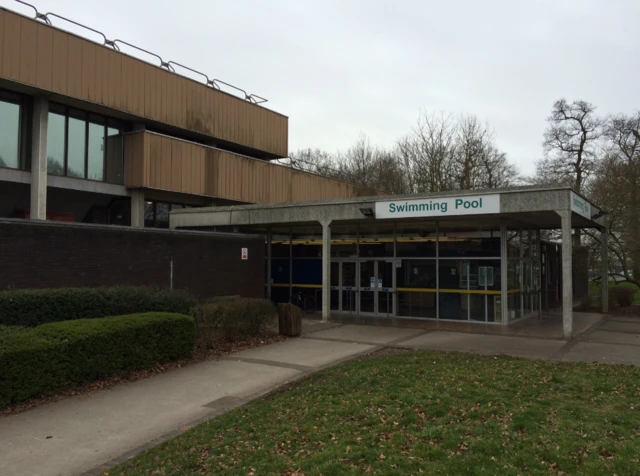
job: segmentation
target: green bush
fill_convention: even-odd
[[[22,331],[26,328],[19,326],[8,326],[0,325],[0,348],[2,345],[3,339],[9,338],[11,336],[17,333],[24,332]]]
[[[633,288],[620,286],[614,286],[609,289],[610,297],[611,295],[612,304],[617,305],[621,307],[628,307],[632,305],[634,300],[635,295],[637,290]]]
[[[118,374],[126,371],[146,369],[158,364],[188,356],[193,350],[195,342],[195,320],[190,316],[167,313],[145,313],[98,319],[85,319],[52,323],[11,333],[2,338],[0,349],[0,408],[24,401],[35,396],[49,394],[82,383]]]
[[[121,287],[39,289],[16,290],[0,292],[0,325],[36,326],[46,323],[78,319],[97,318],[147,312],[167,312],[189,314],[197,301],[187,293],[180,291],[170,291],[153,288],[120,286]]]
[[[275,307],[268,299],[241,298],[216,298],[210,302],[196,306],[192,313],[195,318],[199,337],[204,340],[210,348],[213,344],[214,339],[218,334],[229,340],[235,340],[240,337],[258,335],[275,316]]]

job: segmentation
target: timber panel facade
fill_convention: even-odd
[[[237,144],[265,153],[269,157],[286,157],[288,153],[288,118],[265,108],[109,48],[10,11],[0,8],[0,78],[24,84],[42,90],[70,97],[190,131],[194,131],[219,140]]]
[[[124,145],[125,165],[125,186],[132,188],[150,188],[220,198],[248,203],[275,203],[379,195],[378,191],[282,166],[177,139],[148,132],[138,132],[125,135]]]

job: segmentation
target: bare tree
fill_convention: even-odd
[[[410,191],[406,174],[399,156],[395,150],[386,150],[371,146],[369,139],[362,134],[357,142],[343,155],[338,159],[339,167],[344,177],[348,177],[353,183],[365,187],[373,188],[391,194],[407,193]]]
[[[630,264],[637,249],[637,236],[631,231],[634,226],[632,222],[633,218],[633,213],[629,198],[631,183],[627,176],[628,168],[624,161],[615,155],[608,155],[599,165],[595,178],[591,187],[591,197],[608,211],[607,225],[609,237],[608,244],[609,254],[619,266],[623,275],[627,281],[640,285],[637,274],[630,272]],[[588,230],[584,232],[594,240],[600,240],[595,234]]]
[[[607,118],[604,129],[604,136],[606,143],[607,158],[597,170],[597,176],[592,189],[593,198],[610,212],[609,224],[612,241],[612,250],[619,262],[625,276],[629,281],[628,267],[630,263],[633,268],[633,276],[637,279],[640,274],[640,133],[640,110],[633,115],[618,115]]]
[[[318,149],[302,149],[290,154],[288,164],[297,169],[319,174],[325,176],[335,178],[339,178],[340,173],[337,167],[335,157],[325,151]]]
[[[544,136],[544,147],[545,157],[542,162],[538,164],[538,169],[548,176],[549,180],[553,183],[569,185],[577,192],[582,192],[586,181],[595,171],[598,147],[598,142],[602,134],[602,121],[595,113],[595,107],[590,103],[580,100],[569,103],[563,98],[554,103],[551,114],[547,120],[548,126]],[[574,241],[577,246],[581,243],[580,230],[575,230]]]
[[[594,172],[596,164],[597,148],[597,142],[602,134],[602,120],[595,115],[595,107],[588,102],[579,100],[569,103],[563,98],[554,103],[551,114],[547,120],[548,126],[544,136],[545,166],[551,175],[555,176],[557,180],[570,184],[577,192],[581,192],[586,179]]]
[[[399,141],[398,146],[412,191],[416,193],[430,193],[455,189],[453,165],[453,160],[456,146],[455,141],[457,126],[451,116],[430,114],[423,112],[420,116],[417,124],[411,134]]]
[[[506,153],[499,151],[493,144],[489,144],[484,149],[483,153],[480,158],[480,173],[481,181],[480,188],[500,188],[514,185],[519,182],[520,178],[518,171],[514,164],[510,163],[507,158]]]
[[[384,149],[373,146],[365,135],[361,135],[355,144],[344,153],[329,154],[320,150],[305,149],[292,153],[288,163],[300,169],[348,181],[358,185],[384,191],[391,194],[412,193],[431,193],[462,189],[497,188],[514,184],[519,178],[516,167],[508,161],[506,154],[497,147],[493,132],[488,125],[481,124],[475,116],[465,116],[455,119],[449,116],[430,114],[422,112],[416,126],[409,134],[398,141],[393,149]]]

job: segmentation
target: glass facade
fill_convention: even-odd
[[[19,168],[20,160],[19,148],[20,138],[20,105],[10,102],[0,100],[0,167]]]
[[[66,175],[72,177],[81,178],[85,178],[85,142],[86,122],[82,120],[71,117],[68,120],[67,149],[67,160]]]
[[[28,114],[26,114],[26,101],[22,96],[0,90],[0,167],[19,169],[27,169],[27,149],[28,143],[26,121]]]
[[[509,230],[507,234],[508,238],[508,300],[508,320],[513,320],[532,315],[540,310],[541,302],[541,292],[540,231],[526,228],[515,230]]]
[[[144,226],[152,228],[169,228],[169,211],[187,208],[190,208],[190,205],[178,204],[155,201],[148,201],[145,203],[144,222]]]
[[[499,323],[503,323],[502,274],[502,232],[494,224],[480,229],[452,230],[432,222],[413,221],[364,225],[340,225],[331,227],[330,306],[334,312],[368,315]],[[322,290],[322,237],[320,227],[305,230],[294,228],[272,229],[272,248],[271,279],[273,299],[280,302],[291,300],[307,310],[320,310]],[[507,241],[508,297],[509,320],[529,315],[538,308],[535,290],[539,285],[539,269],[539,233],[531,230],[510,230],[504,235]],[[523,232],[527,235],[523,245]]]
[[[50,104],[48,123],[47,150],[48,174],[63,176],[120,184],[124,183],[123,170],[122,132],[123,126],[118,122],[101,116],[90,114],[54,104]]]
[[[47,144],[47,166],[49,174],[62,176],[65,175],[65,151],[66,119],[64,115],[49,112],[48,121]]]

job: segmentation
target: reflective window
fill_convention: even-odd
[[[104,181],[104,164],[105,142],[105,126],[94,122],[88,122],[88,147],[87,151],[88,155],[88,178],[92,180]]]
[[[156,204],[156,227],[161,228],[169,228],[169,204],[160,202]]]
[[[65,162],[64,158],[65,154],[65,123],[66,119],[64,115],[58,114],[53,112],[49,112],[48,119],[47,146],[47,169],[49,174],[61,176],[65,174]]]
[[[144,225],[146,227],[165,228],[169,228],[169,211],[187,208],[190,208],[190,205],[178,204],[171,204],[163,202],[148,201],[145,202]]]
[[[124,173],[122,143],[122,127],[119,122],[96,115],[90,115],[87,121],[84,112],[76,111],[71,111],[71,116],[69,109],[57,104],[50,104],[49,122],[47,143],[48,151],[48,173],[54,175],[61,175],[119,184],[124,184]]]
[[[82,120],[71,117],[68,123],[68,154],[67,175],[71,177],[85,178],[85,134],[86,122]]]
[[[20,138],[20,105],[10,102],[0,101],[0,167],[20,168],[20,156],[19,152]]]
[[[122,132],[119,128],[111,127],[107,127],[106,162],[106,181],[111,183],[122,184],[124,183],[124,172]]]
[[[152,201],[145,202],[144,225],[146,227],[155,227],[155,205]]]
[[[375,225],[359,226],[359,257],[394,257],[394,227],[393,223],[380,223]]]

